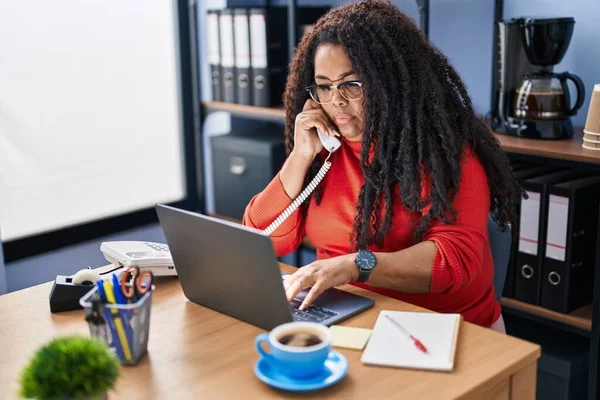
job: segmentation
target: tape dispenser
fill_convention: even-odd
[[[58,275],[55,280],[50,293],[50,310],[52,313],[75,310],[82,308],[79,303],[79,299],[91,290],[97,281],[102,279],[101,274],[89,268],[83,269],[70,276]],[[107,272],[115,272],[114,270]]]

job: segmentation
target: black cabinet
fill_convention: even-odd
[[[220,215],[240,220],[247,205],[253,196],[262,191],[278,172],[283,164],[286,156],[285,151],[283,127],[277,124],[269,124],[255,129],[242,129],[238,132],[234,131],[227,135],[211,138],[212,160],[212,170],[215,206],[215,212]]]

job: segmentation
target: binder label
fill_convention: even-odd
[[[520,226],[519,247],[519,251],[526,254],[537,255],[538,245],[539,220],[540,208],[540,193],[527,191],[529,198],[523,200],[521,205]]]
[[[564,262],[566,257],[567,230],[569,209],[569,198],[555,195],[550,195],[549,200],[548,227],[546,245],[546,257]]]
[[[250,36],[251,58],[251,66],[254,68],[267,68],[267,41],[266,28],[265,15],[258,14],[250,15]]]
[[[233,19],[231,15],[221,15],[219,20],[220,22],[220,32],[221,58],[221,63],[222,67],[226,68],[230,68],[234,67],[234,48],[233,25]]]
[[[235,63],[238,68],[249,68],[250,64],[250,47],[249,36],[248,17],[245,15],[236,15],[234,18],[235,40]]]
[[[211,65],[220,65],[219,33],[219,26],[218,15],[215,13],[209,13],[207,17],[207,41],[208,63]]]

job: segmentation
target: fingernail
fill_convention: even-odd
[[[339,132],[335,131],[334,131],[337,137],[338,135],[338,137],[341,136]]]
[[[300,311],[304,311],[305,307],[304,302],[299,308]]]

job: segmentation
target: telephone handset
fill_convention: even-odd
[[[269,236],[299,207],[314,190],[324,177],[332,164],[328,161],[332,153],[336,151],[341,145],[340,140],[336,137],[323,134],[317,129],[318,136],[323,146],[329,153],[323,165],[313,179],[294,201],[262,232]]]
[[[317,129],[317,133],[320,140],[325,149],[329,151],[330,154],[334,152],[341,146],[341,142],[340,141],[337,137],[323,134],[320,130]]]

